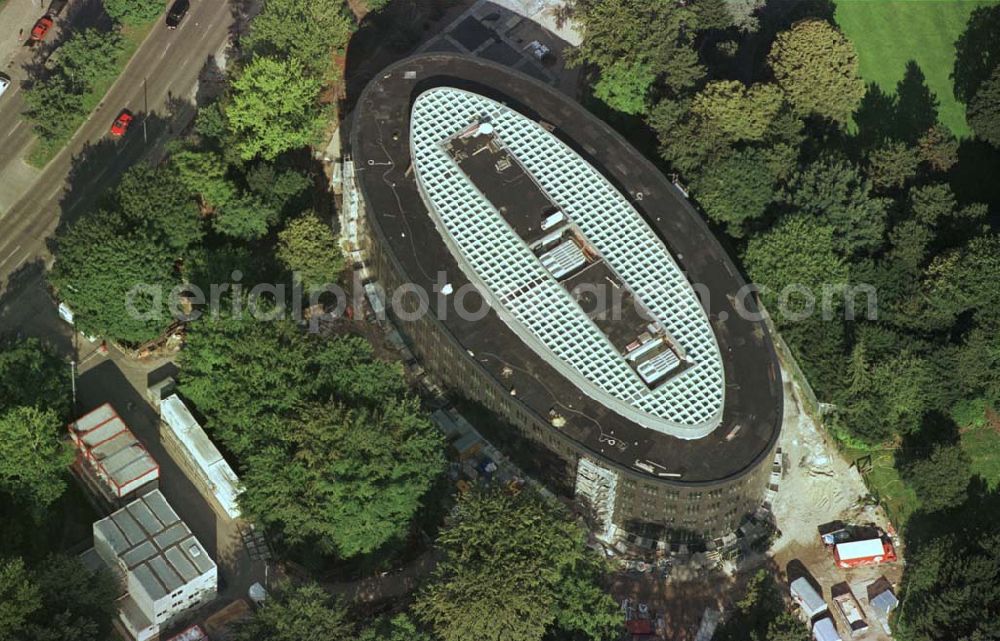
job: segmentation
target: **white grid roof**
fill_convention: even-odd
[[[724,396],[724,375],[717,342],[708,319],[686,277],[644,219],[599,172],[555,136],[521,114],[483,95],[449,87],[436,87],[418,96],[412,108],[410,142],[418,186],[436,225],[467,278],[479,287],[503,320],[529,346],[588,395],[622,415],[650,429],[687,439],[702,438],[721,422]],[[489,120],[498,136],[555,203],[565,212],[680,346],[692,366],[653,390],[647,387],[567,291],[541,264],[535,255],[485,196],[477,189],[440,144],[472,123]]]

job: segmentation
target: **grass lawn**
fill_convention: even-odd
[[[964,31],[970,14],[977,6],[991,4],[991,0],[837,0],[835,18],[843,31],[854,43],[858,51],[861,73],[865,81],[874,82],[889,94],[894,93],[898,82],[902,79],[908,61],[915,60],[925,75],[927,84],[939,99],[939,119],[958,137],[968,137],[970,131],[965,120],[965,106],[955,99],[951,78],[955,53],[954,43]]]
[[[962,447],[969,456],[973,474],[981,476],[991,489],[996,489],[1000,484],[1000,433],[992,426],[990,424],[968,428],[962,431],[960,440]]]
[[[88,93],[84,94],[83,99],[84,111],[69,130],[71,134],[66,139],[37,140],[28,155],[28,163],[39,168],[43,167],[64,147],[101,101],[124,69],[135,52],[159,19],[159,18],[139,27],[122,27],[122,34],[124,45],[122,50],[116,61],[117,72],[100,79]]]
[[[894,465],[894,450],[867,450],[848,447],[841,444],[841,451],[851,463],[862,457],[870,455],[872,460],[872,470],[865,476],[870,490],[879,497],[897,530],[904,526],[910,515],[920,507],[920,502],[912,489],[907,486],[900,476]]]

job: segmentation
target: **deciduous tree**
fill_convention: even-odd
[[[174,253],[142,230],[132,228],[118,212],[97,211],[84,217],[59,236],[56,263],[49,277],[62,299],[74,310],[76,327],[85,333],[130,343],[140,343],[154,338],[173,322],[167,306],[170,293],[177,281],[174,275]]]
[[[226,162],[221,155],[212,151],[202,151],[191,149],[183,149],[172,154],[169,161],[176,169],[178,178],[186,193],[197,196],[205,208],[211,210],[227,204],[235,198],[238,190],[236,185],[227,177],[228,169]]]
[[[260,522],[279,528],[288,542],[316,544],[322,551],[346,558],[373,552],[391,540],[403,537],[420,504],[421,498],[444,468],[443,447],[439,433],[413,401],[387,403],[380,411],[350,410],[335,404],[312,405],[298,409],[299,418],[290,423],[280,443],[274,443],[248,458],[243,481],[245,490],[240,499],[242,508]]]
[[[768,59],[777,82],[785,92],[788,99],[802,114],[814,113],[842,124],[847,122],[865,94],[865,85],[859,75],[857,55],[853,44],[828,22],[817,19],[807,19],[794,24],[791,29],[778,34],[769,54]]]
[[[511,494],[495,490],[476,491],[463,496],[438,541],[444,555],[427,587],[419,594],[415,607],[418,616],[431,625],[441,641],[466,641],[470,630],[476,630],[477,637],[488,641],[539,641],[557,621],[560,610],[560,592],[581,565],[586,566],[588,552],[580,528],[552,509],[531,491]],[[614,603],[607,599],[599,599],[591,616],[602,620],[613,615]],[[576,623],[576,629],[588,629],[588,625]]]
[[[110,17],[120,23],[131,26],[141,25],[157,18],[165,9],[166,0],[104,0],[103,4],[105,10]]]
[[[628,64],[620,62],[602,70],[599,80],[595,83],[593,88],[594,96],[612,108],[623,113],[633,115],[645,113],[648,109],[648,96],[651,87],[656,77],[648,63],[638,63]]]
[[[304,288],[312,288],[335,282],[344,266],[344,259],[331,228],[310,211],[290,221],[278,236],[279,241],[276,253],[278,258],[290,271],[300,273]]]
[[[350,641],[356,638],[345,607],[333,599],[316,583],[307,583],[300,586],[284,585],[280,586],[270,594],[268,600],[251,617],[236,625],[233,635],[235,641],[301,641],[305,639],[313,639],[325,641]]]
[[[345,3],[340,0],[266,0],[260,14],[254,18],[249,39],[249,46],[257,52],[270,56],[294,56],[316,76],[331,72],[334,53],[345,48],[356,26]]]
[[[18,558],[0,559],[0,641],[21,641],[25,634],[27,625],[31,618],[42,606],[41,595],[37,585],[31,579],[22,559]]]
[[[702,91],[695,95],[691,107],[692,113],[702,121],[705,126],[716,130],[721,137],[731,142],[761,140],[780,110],[783,100],[782,92],[776,85],[766,84],[757,84],[748,88],[742,82],[723,80],[708,83]]]
[[[835,247],[845,257],[871,252],[879,248],[884,242],[888,201],[871,197],[871,182],[863,176],[858,168],[845,159],[828,155],[819,159],[796,173],[784,190],[783,200],[795,209],[833,227]]]
[[[35,338],[28,338],[23,340],[0,339],[0,412],[20,406],[26,406],[54,410],[60,419],[68,418],[69,406],[69,370],[66,364],[49,345]]]
[[[259,156],[267,160],[273,160],[285,151],[309,145],[316,137],[323,123],[316,103],[323,82],[310,74],[299,58],[285,58],[256,56],[232,84],[232,98],[225,111],[230,128],[240,137],[237,144],[242,158],[249,160]]]
[[[129,228],[143,230],[151,238],[158,239],[179,258],[184,256],[187,250],[201,241],[204,231],[197,205],[185,189],[177,174],[171,166],[154,167],[143,162],[126,171],[115,192],[117,206]]]
[[[725,225],[729,234],[736,237],[744,236],[746,223],[761,217],[776,195],[775,182],[764,151],[749,148],[708,166],[704,173],[693,185],[694,195],[712,220]]]
[[[0,414],[0,489],[14,497],[36,512],[44,510],[62,495],[66,488],[65,474],[73,460],[72,450],[60,439],[61,419],[54,410],[25,406],[19,406]]]
[[[905,463],[900,470],[902,477],[915,492],[923,509],[930,512],[957,507],[965,501],[972,473],[969,459],[960,444],[936,444],[928,455]]]
[[[213,228],[220,233],[242,240],[253,240],[263,237],[278,218],[278,212],[258,197],[249,193],[244,193],[227,200],[215,211],[211,219]]]

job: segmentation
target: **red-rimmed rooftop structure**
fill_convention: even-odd
[[[159,478],[159,466],[110,403],[105,403],[68,425],[69,434],[78,452],[78,462],[82,471],[86,472],[90,477],[99,481],[98,486],[113,502],[130,496],[137,490]]]

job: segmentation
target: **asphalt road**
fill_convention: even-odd
[[[80,128],[73,139],[31,182],[9,210],[0,216],[0,293],[4,292],[17,271],[40,260],[48,265],[50,258],[47,241],[62,219],[75,217],[116,181],[118,176],[151,149],[182,113],[191,109],[199,76],[210,60],[226,43],[235,24],[230,3],[219,0],[194,0],[190,11],[178,29],[170,31],[159,21],[88,121]],[[7,173],[18,174],[17,167],[26,167],[16,154],[24,152],[23,137],[31,137],[30,126],[18,116],[14,125],[8,109],[14,109],[22,97],[18,93],[4,96],[0,108],[0,155],[15,165],[0,173],[0,189],[17,188],[19,180],[13,174],[8,182]],[[123,107],[133,112],[137,117],[123,139],[112,139],[108,132],[111,123]],[[144,142],[142,121],[146,119],[148,143]]]

